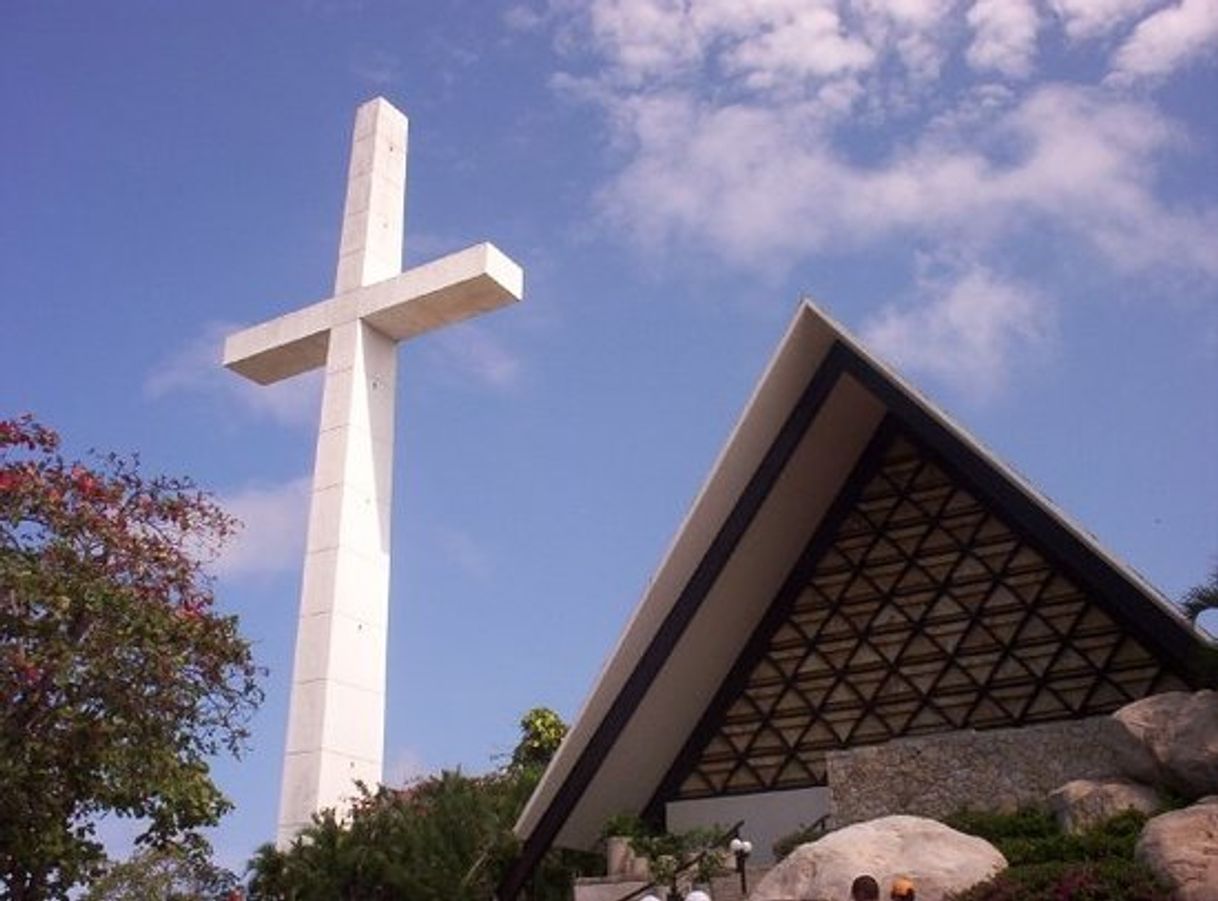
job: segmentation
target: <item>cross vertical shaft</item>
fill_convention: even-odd
[[[307,824],[314,810],[342,806],[357,779],[373,788],[382,778],[396,364],[396,342],[356,316],[330,330],[311,499],[277,837],[282,846]],[[398,275],[401,268],[407,127],[407,119],[382,99],[361,106],[355,123],[334,296]]]

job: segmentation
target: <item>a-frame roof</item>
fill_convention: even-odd
[[[850,556],[850,517],[867,519],[866,500],[930,510],[915,494],[937,497],[934,517],[954,506],[971,523],[972,537],[953,541],[962,547],[984,530],[1005,550],[1004,576],[1016,558],[1040,587],[1035,616],[996,611],[983,623],[945,615],[943,629],[955,632],[954,645],[930,639],[931,656],[963,653],[960,636],[978,634],[992,639],[991,674],[1019,641],[1031,645],[1029,620],[1054,633],[1054,610],[1093,637],[1091,652],[1109,660],[1132,654],[1124,679],[1143,679],[1133,689],[1096,664],[1096,678],[1071,701],[1065,689],[1049,691],[1060,708],[1046,717],[1083,716],[1095,710],[1097,686],[1137,692],[1201,682],[1197,653],[1204,641],[1172,604],[887,367],[812,303],[804,301],[581,711],[517,823],[523,853],[500,887],[500,899],[513,898],[544,851],[552,846],[589,847],[607,818],[621,811],[643,811],[691,785],[728,793],[727,772],[746,774],[760,787],[778,787],[784,766],[796,756],[773,757],[772,777],[754,778],[764,768],[724,754],[720,782],[707,742],[723,742],[723,714],[734,701],[759,709],[749,684],[771,693],[765,709],[775,710],[799,692],[792,673],[782,678],[780,630],[804,597],[836,579],[825,555]],[[932,708],[946,728],[1012,724],[1036,719],[1030,702],[1007,722],[998,696],[998,719],[978,718],[983,693],[974,677],[970,709],[956,714],[925,694],[907,703],[904,724]],[[876,658],[859,669],[861,681],[889,679],[903,664],[877,640],[850,643],[851,659]],[[824,602],[815,635],[805,622],[803,646],[831,645],[834,616],[850,631],[848,597]],[[761,714],[742,724],[751,749],[765,735],[782,745],[780,726]],[[905,733],[864,703],[850,724],[851,737],[869,720],[884,725],[875,741]],[[921,528],[951,543],[952,523],[927,521]],[[880,561],[866,577],[873,590],[884,571],[901,569]],[[1036,680],[1032,670],[1057,664],[1059,649],[1051,662],[1025,665],[1027,680]],[[902,552],[882,528],[872,540]],[[1061,631],[1053,647],[1064,648],[1076,633]],[[902,637],[889,637],[906,653],[914,636]],[[924,608],[916,625],[921,630],[934,612]],[[980,551],[968,562],[987,566]],[[917,694],[912,677],[901,683]]]

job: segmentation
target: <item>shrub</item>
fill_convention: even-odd
[[[699,827],[682,832],[635,836],[631,840],[631,848],[638,854],[646,858],[655,884],[669,887],[675,894],[678,877],[687,876],[697,883],[703,883],[727,872],[722,863],[722,853],[733,830],[716,827]]]
[[[458,771],[425,778],[400,791],[381,786],[376,792],[365,791],[347,821],[339,821],[331,809],[324,812],[284,851],[265,844],[250,863],[250,901],[398,901],[481,901],[491,896],[519,847],[511,828],[540,777],[547,747],[551,752],[557,741],[547,741],[534,727],[540,722],[551,736],[561,732],[561,721],[547,710],[530,711],[521,721],[522,741],[507,765],[482,776],[468,776]],[[554,848],[542,859],[526,892],[531,901],[567,901],[573,875],[587,873],[602,865],[599,857]]]
[[[1012,867],[992,879],[952,896],[953,901],[1171,901],[1173,895],[1148,869],[1133,861],[1116,858],[1089,862],[1052,862]]]
[[[1086,832],[1075,835],[1062,833],[1050,811],[1029,807],[1010,815],[967,811],[948,818],[947,824],[957,830],[982,837],[994,844],[1004,855],[1012,867],[1051,862],[1090,861],[1112,858],[1132,860],[1134,847],[1146,818],[1138,812],[1126,811]]]
[[[1011,814],[964,811],[947,819],[949,826],[987,839],[1007,857],[1009,868],[995,877],[953,897],[957,901],[1170,901],[1171,893],[1147,868],[1134,860],[1134,847],[1146,818],[1136,811],[1127,811],[1077,836],[1063,833],[1049,811],[1031,807]]]
[[[654,830],[641,818],[637,814],[622,812],[609,817],[602,828],[600,838],[605,839],[612,837],[641,838],[655,834]]]

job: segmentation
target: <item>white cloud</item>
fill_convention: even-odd
[[[973,40],[966,52],[967,61],[976,69],[994,70],[1013,77],[1022,77],[1030,74],[1036,50],[1036,41],[1040,23],[1036,5],[1032,0],[975,0],[967,14],[968,22],[975,32]]]
[[[532,32],[542,27],[547,18],[545,14],[532,8],[525,4],[519,3],[508,7],[502,14],[502,20],[505,26],[512,31],[526,32]]]
[[[231,404],[235,409],[287,425],[311,425],[316,423],[320,399],[321,378],[319,372],[308,373],[268,386],[259,385],[224,369],[221,360],[224,336],[240,329],[235,324],[214,322],[207,325],[199,336],[185,344],[160,362],[155,370],[144,380],[145,395],[156,400],[179,393],[196,393],[218,398]]]
[[[438,527],[435,533],[435,540],[444,558],[452,565],[466,575],[481,579],[487,577],[491,570],[491,561],[485,549],[467,532],[461,529],[452,527]]]
[[[1148,10],[1161,4],[1164,0],[1050,0],[1050,6],[1062,22],[1069,38],[1076,40],[1084,40],[1101,36],[1141,16]]]
[[[461,380],[498,390],[509,390],[518,383],[523,367],[520,358],[505,345],[495,334],[479,324],[466,323],[437,334],[429,349],[436,370],[442,378]]]
[[[723,62],[728,71],[742,75],[747,87],[759,89],[768,89],[814,77],[822,78],[870,67],[874,60],[874,51],[864,41],[846,35],[836,9],[812,4],[801,4],[777,21],[769,21],[749,40],[742,41],[724,54]]]
[[[616,167],[595,195],[605,221],[647,253],[663,254],[683,244],[770,275],[817,254],[909,241],[933,256],[969,261],[950,282],[925,282],[911,306],[889,309],[869,324],[869,333],[895,350],[904,335],[922,334],[937,357],[904,350],[906,364],[972,385],[980,396],[1001,389],[1014,348],[1042,346],[1055,303],[1044,281],[1019,285],[999,276],[1006,253],[1032,234],[1117,275],[1171,274],[1218,281],[1218,206],[1210,195],[1170,199],[1159,187],[1176,155],[1192,151],[1188,136],[1134,80],[1169,75],[1204,59],[1215,38],[1218,0],[755,0],[550,0],[547,14],[580,75],[558,75],[554,82],[573,97],[600,106],[610,127]],[[1069,84],[1044,78],[1051,67],[1075,80]]]
[[[1002,389],[1016,361],[1043,351],[1051,338],[1053,318],[1050,306],[1031,288],[999,277],[982,266],[971,263],[949,278],[923,281],[917,304],[886,307],[864,324],[861,337],[877,353],[900,368],[929,375],[947,383],[974,400],[985,400]]]
[[[601,51],[609,65],[607,75],[619,84],[637,86],[653,79],[702,78],[704,65],[711,64],[751,88],[762,90],[798,88],[802,82],[869,68],[877,56],[870,39],[880,33],[912,37],[924,27],[930,9],[937,13],[952,0],[906,0],[892,9],[879,3],[869,10],[856,9],[870,4],[842,4],[829,0],[759,0],[745,4],[734,0],[600,0],[575,7],[581,12],[564,32],[564,44],[578,43],[574,31]],[[865,13],[871,22],[871,36],[848,26],[843,17],[847,7],[855,20]]]
[[[1156,12],[1140,22],[1113,57],[1113,79],[1117,81],[1166,76],[1182,66],[1205,54],[1213,56],[1218,49],[1218,0],[1182,0]]]
[[[600,0],[587,7],[588,25],[596,43],[608,50],[617,75],[629,82],[637,83],[640,79],[672,73],[699,60],[702,49],[683,0]]]
[[[787,96],[817,94],[824,81],[848,72],[870,71],[872,94],[905,97],[912,84],[938,77],[946,59],[958,53],[974,68],[1022,78],[1032,74],[1041,30],[1060,29],[1074,46],[1108,39],[1113,32],[1137,26],[1114,60],[1116,74],[1159,76],[1191,61],[1213,46],[1218,0],[1047,0],[889,0],[623,0],[551,0],[544,14],[518,5],[510,18],[534,25],[559,17],[562,47],[593,49],[605,63],[600,76],[621,87],[646,90],[675,82],[714,84],[721,89],[724,81],[707,75],[727,76],[728,96],[733,88],[767,91],[780,87]]]
[[[705,67],[712,66],[721,74],[738,80],[742,87],[768,91],[780,87],[786,93],[797,93],[800,86],[815,94],[819,81],[845,72],[872,69],[884,54],[897,54],[911,73],[934,73],[941,62],[940,37],[956,0],[849,0],[757,0],[747,3],[732,0],[595,0],[587,4],[570,4],[575,11],[563,33],[563,46],[591,44],[607,63],[604,75],[618,84],[635,87],[661,80],[707,80]]]
[[[1167,206],[1153,193],[1157,157],[1179,144],[1175,127],[1147,103],[1122,100],[1079,88],[1047,85],[1010,104],[1000,94],[967,98],[967,115],[941,118],[915,142],[897,149],[878,165],[860,165],[834,145],[816,106],[711,105],[677,91],[621,98],[614,109],[618,126],[629,130],[634,149],[630,161],[600,195],[607,214],[646,246],[682,238],[706,244],[742,264],[763,267],[834,246],[857,246],[900,230],[942,241],[992,242],[1035,219],[1068,230],[1126,270],[1173,264],[1218,275],[1218,237],[1213,210],[1197,212]]]
[[[985,81],[932,92],[921,83],[954,52],[988,72],[1031,78],[1040,30],[1054,23],[1076,36],[1091,35],[1148,11],[1151,0],[1056,0],[1057,19],[1042,20],[1035,0],[973,0],[966,10],[970,27],[961,27],[954,0],[758,0],[594,0],[568,7],[567,43],[575,32],[605,64],[598,75],[558,81],[604,107],[624,163],[598,196],[611,220],[646,247],[677,238],[704,244],[746,265],[769,266],[833,244],[874,240],[899,227],[938,239],[982,232],[994,239],[1031,217],[1066,228],[1127,269],[1163,264],[1214,271],[1213,208],[1174,208],[1158,198],[1154,186],[1165,158],[1180,146],[1171,124],[1148,100],[1079,85],[1031,84],[1017,93]],[[1125,71],[1148,71],[1195,56],[1206,42],[1218,0],[1184,0],[1180,5],[1152,12],[1115,56]],[[866,163],[859,158],[858,145],[867,144]]]
[[[710,106],[677,91],[622,99],[615,110],[620,126],[629,129],[635,148],[631,161],[601,193],[601,202],[608,215],[641,245],[661,250],[672,239],[695,239],[740,262],[762,266],[800,249],[825,243],[833,224],[823,212],[841,208],[837,190],[840,166],[816,135],[816,124],[800,110],[753,105]]]
[[[404,68],[402,60],[396,55],[383,50],[374,50],[361,53],[350,65],[351,73],[357,78],[379,87],[389,86],[401,83],[404,79]]]
[[[300,567],[303,555],[309,508],[311,477],[303,476],[280,484],[248,487],[219,497],[219,504],[242,522],[242,528],[221,554],[213,567],[219,576],[230,578],[272,575]]]
[[[950,19],[955,13],[958,0],[856,0],[848,6],[854,14],[860,32],[881,57],[888,56],[898,63],[906,76],[916,84],[932,81],[939,75],[947,53],[943,35],[951,30]]]

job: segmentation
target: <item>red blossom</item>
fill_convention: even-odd
[[[184,604],[175,611],[176,615],[181,619],[185,621],[198,621],[202,616],[202,612],[198,607],[191,604]]]
[[[0,491],[5,493],[14,492],[21,486],[22,478],[20,470],[12,469],[0,470]]]
[[[85,497],[95,497],[101,493],[101,485],[98,479],[84,467],[76,463],[71,469],[71,479],[78,492]]]
[[[7,420],[0,420],[0,448],[7,446],[19,446],[31,450],[53,451],[59,446],[59,438],[58,434],[36,422],[29,413],[15,419]]]

